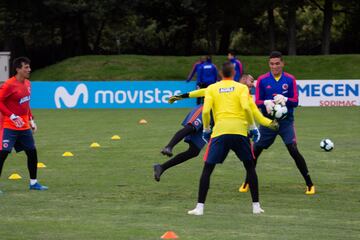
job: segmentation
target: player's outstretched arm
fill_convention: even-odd
[[[213,103],[213,101],[212,97],[209,92],[206,92],[204,104],[202,112],[203,125],[203,129],[206,130],[210,130],[210,127],[211,111]]]
[[[171,104],[172,104],[176,101],[181,100],[189,97],[187,96],[190,94],[186,93],[184,94],[171,96],[168,100],[168,103]]]
[[[263,115],[260,111],[255,103],[252,99],[249,99],[249,105],[253,114],[254,118],[254,119],[257,123],[266,127],[271,123],[271,120],[263,116]],[[250,98],[252,98],[251,95]]]
[[[203,89],[200,89],[189,92],[189,98],[194,98],[203,97],[205,96],[206,88],[201,88]]]
[[[207,89],[198,89],[200,90],[195,90],[190,92],[179,95],[175,95],[170,97],[168,101],[168,103],[172,104],[173,103],[176,101],[188,98],[193,98],[204,97],[205,95],[205,90]]]

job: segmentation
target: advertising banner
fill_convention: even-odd
[[[346,106],[360,106],[360,80],[299,80],[297,81],[299,96],[299,106],[335,106],[339,107]]]
[[[172,107],[179,108],[192,107],[196,104],[196,99],[189,99],[177,102],[171,105],[166,102],[170,96],[195,90],[195,82],[188,83],[177,81],[105,81],[103,82],[32,82],[32,91],[31,108],[59,109],[62,108],[167,108]]]
[[[74,108],[189,108],[195,106],[196,100],[190,99],[179,101],[171,105],[166,102],[170,96],[195,90],[195,82],[188,83],[181,81],[110,81],[82,82],[79,81],[75,82],[32,82],[31,108],[57,109]],[[338,107],[349,106],[360,106],[360,80],[298,80],[299,106],[334,106]]]

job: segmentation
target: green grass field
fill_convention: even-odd
[[[259,160],[258,171],[262,206],[266,212],[258,217],[251,213],[250,194],[239,193],[238,188],[244,177],[244,169],[234,155],[230,154],[224,164],[217,167],[213,175],[204,216],[187,216],[186,211],[195,207],[199,179],[202,167],[202,157],[196,158],[167,171],[159,183],[153,180],[152,164],[168,160],[158,152],[179,128],[181,120],[190,109],[146,110],[34,110],[39,128],[36,138],[40,161],[46,164],[47,168],[38,170],[40,182],[50,187],[46,192],[28,191],[28,176],[24,153],[10,155],[5,164],[0,183],[0,189],[5,192],[0,197],[0,239],[34,239],[38,240],[69,239],[83,240],[96,239],[159,239],[164,232],[171,230],[176,232],[181,239],[258,239],[360,239],[360,165],[359,150],[360,116],[358,107],[350,108],[299,108],[296,112],[296,125],[299,148],[305,158],[317,188],[317,194],[309,197],[304,194],[305,186],[303,180],[279,138],[271,148],[262,154]],[[319,141],[325,137],[332,139],[336,148],[331,152],[324,152],[319,147]],[[8,175],[18,172],[24,178],[20,180],[7,180]],[[72,151],[76,156],[67,159],[61,156],[64,151]],[[179,152],[186,148],[186,144],[180,143],[174,151]],[[122,136],[120,141],[109,140],[114,133]],[[93,149],[88,146],[93,142],[98,142],[102,148]],[[147,125],[137,124],[142,117],[149,121]]]
[[[194,62],[199,59],[199,56],[159,56],[125,55],[99,56],[92,55],[90,56],[82,56],[70,58],[48,67],[35,71],[32,75],[31,79],[44,81],[75,80],[87,80],[91,81],[98,80],[184,80],[190,72]],[[285,56],[285,70],[295,75],[299,79],[358,79],[360,71],[360,55],[330,55],[326,56]],[[268,71],[268,56],[238,56],[243,64],[245,72],[249,73],[256,77]],[[213,61],[219,68],[226,59],[226,56],[214,56]]]

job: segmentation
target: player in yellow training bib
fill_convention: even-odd
[[[249,90],[245,85],[234,81],[233,79],[235,72],[233,66],[230,62],[225,62],[222,67],[222,74],[223,78],[221,81],[209,86],[206,90],[203,111],[203,138],[209,142],[204,158],[205,161],[199,187],[198,202],[195,208],[187,213],[191,215],[203,215],[204,205],[209,187],[210,181],[210,177],[216,165],[224,161],[229,151],[233,150],[237,156],[243,163],[246,170],[249,182],[253,205],[253,213],[258,214],[262,212],[259,201],[258,184],[253,157],[248,139],[248,128],[253,135],[259,136],[258,131],[254,123],[253,115],[250,106]],[[210,128],[210,112],[212,112],[215,124],[212,130]],[[257,137],[255,141],[260,139]]]

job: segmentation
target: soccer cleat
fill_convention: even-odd
[[[29,189],[32,190],[38,190],[42,191],[44,190],[48,190],[48,187],[46,186],[44,186],[40,184],[38,182],[32,185],[30,185]]]
[[[249,184],[247,183],[242,183],[242,184],[239,189],[239,192],[245,193],[248,192],[249,188]]]
[[[166,147],[162,149],[161,152],[162,154],[168,156],[168,157],[172,157],[173,156],[172,149],[170,147]]]
[[[200,209],[196,208],[192,210],[189,210],[188,213],[190,215],[194,215],[199,216],[203,215],[203,209]]]
[[[163,172],[163,170],[160,164],[156,164],[152,167],[154,168],[154,176],[155,180],[159,182],[160,181],[160,177]]]
[[[260,208],[259,208],[254,209],[253,207],[253,214],[259,214],[264,213],[264,210]]]
[[[308,195],[314,195],[316,191],[315,192],[315,187],[313,184],[311,187],[307,186],[305,194]]]

